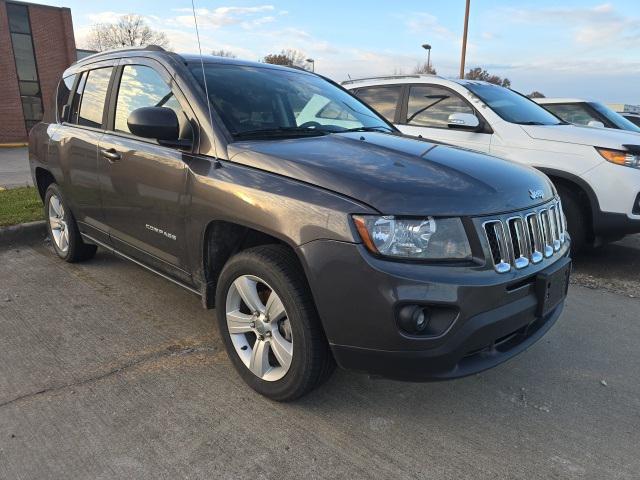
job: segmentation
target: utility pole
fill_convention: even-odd
[[[468,25],[470,5],[470,0],[466,0],[466,7],[465,16],[463,37],[462,46],[461,60],[460,67],[460,79],[464,78],[466,50],[467,43]]]

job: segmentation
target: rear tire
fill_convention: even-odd
[[[572,240],[571,246],[573,253],[578,253],[584,250],[587,244],[589,228],[588,225],[588,216],[584,207],[582,206],[575,193],[565,187],[558,187],[557,189],[561,199],[564,213],[567,221],[567,228]]]
[[[72,263],[87,260],[93,257],[97,250],[97,246],[84,243],[81,236],[75,219],[70,209],[65,202],[57,184],[53,183],[46,190],[44,203],[45,209],[45,215],[49,237],[56,253],[59,257],[67,262]]]
[[[232,257],[223,268],[217,285],[216,298],[216,315],[222,337],[228,354],[237,371],[246,383],[257,392],[276,401],[289,401],[303,396],[327,379],[334,370],[335,365],[317,313],[305,275],[295,257],[286,247],[278,245],[265,245],[245,250]],[[264,350],[262,366],[256,367],[255,359]],[[281,301],[281,308],[274,308],[273,297]],[[282,345],[286,345],[288,353],[283,362]],[[282,342],[286,338],[289,343]]]

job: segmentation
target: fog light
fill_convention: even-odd
[[[416,305],[406,305],[400,309],[398,317],[400,328],[408,333],[415,334],[419,334],[425,330],[429,322],[429,313],[426,308]]]

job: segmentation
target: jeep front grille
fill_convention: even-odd
[[[567,239],[566,232],[566,221],[559,199],[536,209],[486,221],[481,224],[486,238],[495,270],[499,273],[505,273],[510,271],[512,267],[519,269],[525,268],[531,263],[536,264],[558,252]]]

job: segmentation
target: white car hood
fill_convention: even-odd
[[[621,130],[583,127],[572,125],[547,125],[543,126],[535,125],[521,125],[522,129],[531,137],[535,139],[573,144],[602,147],[616,149],[623,149],[622,145],[629,144],[640,145],[640,134]]]

